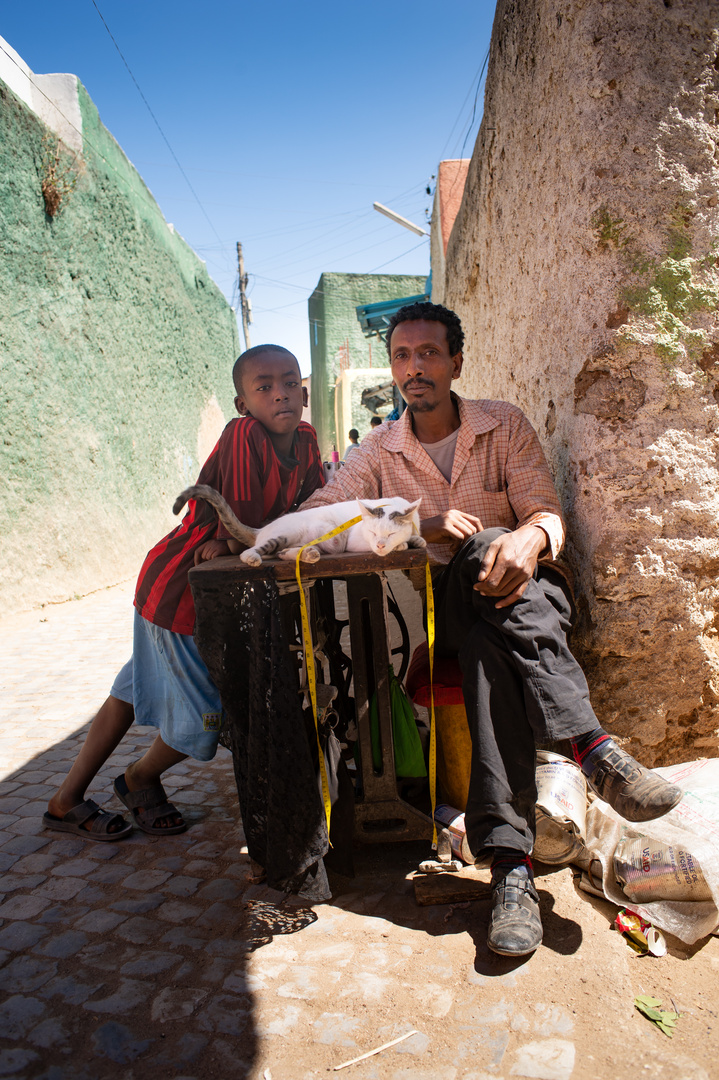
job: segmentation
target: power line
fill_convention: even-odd
[[[221,239],[191,183],[151,107],[111,31],[95,0],[91,0],[113,43],[152,118],[180,172],[187,184],[210,227],[220,243],[222,243]]]
[[[489,47],[484,59],[476,89],[471,119],[462,146],[459,156],[461,160],[463,156],[465,147],[474,123],[479,92],[482,81],[487,65],[489,57]]]
[[[484,59],[471,81],[469,89],[461,106],[458,114],[450,131],[440,155],[440,161],[444,158],[445,153],[450,145],[455,130],[460,121],[466,105],[471,96],[473,88],[477,79],[481,80],[481,74],[488,60],[489,52],[489,48]]]
[[[403,253],[372,269],[367,273],[374,273],[386,266],[390,265],[406,255],[417,250],[428,243],[428,239],[423,239],[420,243],[414,246]]]

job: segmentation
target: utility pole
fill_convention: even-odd
[[[249,325],[252,321],[251,314],[251,306],[250,301],[246,294],[246,290],[248,282],[248,275],[245,273],[243,252],[241,243],[237,242],[237,252],[239,279],[240,300],[243,331],[246,349],[251,348],[249,329]]]

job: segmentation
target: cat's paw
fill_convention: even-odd
[[[401,542],[396,546],[394,550],[397,551],[403,551],[408,549],[409,545],[407,542]]]
[[[258,552],[254,548],[250,548],[240,553],[240,560],[247,565],[254,567],[259,567],[262,563],[262,559]]]
[[[427,546],[427,542],[421,535],[417,534],[412,536],[409,541],[407,546],[414,548],[423,548]]]
[[[301,561],[311,563],[317,562],[321,556],[320,550],[315,546],[310,546],[305,548],[301,557]]]

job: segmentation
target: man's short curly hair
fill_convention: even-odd
[[[446,328],[447,338],[450,355],[454,356],[462,350],[464,343],[464,334],[459,317],[452,311],[443,306],[429,302],[417,302],[399,309],[389,322],[385,342],[388,353],[391,358],[391,337],[396,326],[402,323],[413,321],[433,321],[443,323]]]

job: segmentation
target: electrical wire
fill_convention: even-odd
[[[473,88],[477,79],[481,82],[482,73],[488,61],[489,53],[489,47],[482,63],[473,77],[469,89],[445,143],[440,155],[440,160],[444,159],[445,154],[450,144],[456,128],[464,111],[465,107],[471,96]],[[476,94],[475,96],[475,105],[476,103]]]
[[[465,147],[470,133],[474,124],[479,91],[482,83],[482,79],[487,67],[489,56],[489,47],[484,59],[476,89],[471,119],[462,146],[459,156],[460,160],[463,156]]]
[[[95,0],[91,0],[99,16],[142,99],[180,172],[187,184],[210,227],[220,243],[222,243],[221,239],[214,226],[172,147],[130,67]]]

